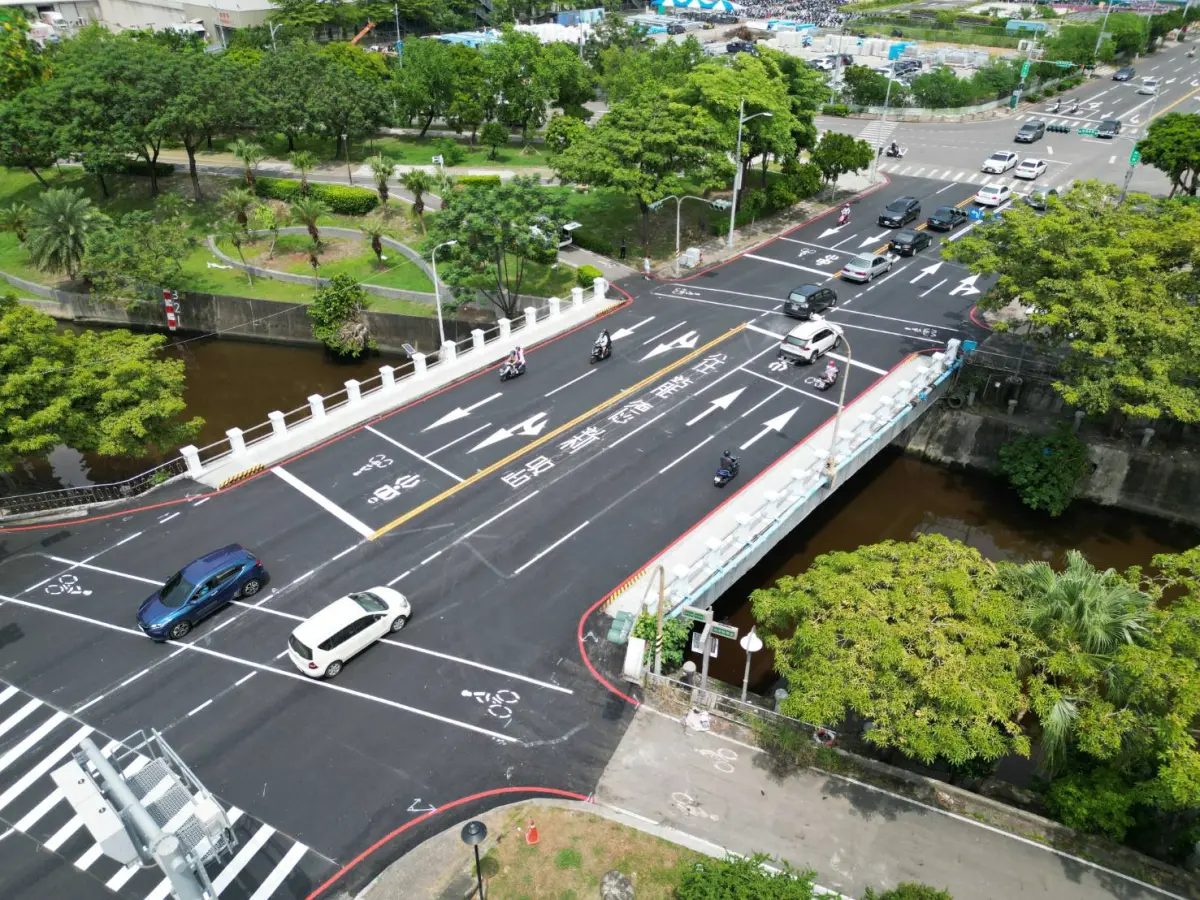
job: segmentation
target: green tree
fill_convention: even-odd
[[[256,181],[257,166],[267,157],[264,148],[259,144],[242,138],[238,138],[231,149],[232,155],[244,165],[244,179],[248,189],[253,192]]]
[[[705,60],[703,49],[694,37],[689,36],[684,42],[672,41],[646,46],[638,42],[627,44],[614,43],[598,51],[593,64],[599,73],[600,83],[610,104],[630,99],[645,87],[682,84],[693,69]]]
[[[971,98],[965,93],[971,87],[968,79],[960,79],[952,68],[942,65],[912,79],[911,90],[913,100],[918,107],[929,109],[942,109],[967,105]]]
[[[564,151],[575,141],[586,136],[589,127],[578,118],[562,115],[553,115],[548,123],[544,133],[545,144],[551,154],[560,153]],[[508,135],[505,135],[505,143]]]
[[[812,154],[812,161],[820,170],[823,177],[828,184],[835,184],[842,175],[849,172],[857,172],[869,166],[874,158],[875,152],[868,142],[840,132],[826,131]]]
[[[1200,421],[1200,306],[1195,305],[1194,259],[1200,240],[1200,207],[1180,200],[1158,200],[1138,194],[1118,206],[1118,188],[1097,182],[1078,182],[1067,196],[1040,216],[1019,205],[942,249],[944,256],[969,266],[972,272],[998,275],[996,285],[980,300],[980,308],[997,309],[1015,301],[1021,304],[1032,327],[1029,338],[1041,346],[1067,349],[1054,389],[1069,403],[1094,415],[1116,413],[1150,419],[1169,417],[1185,422]]]
[[[345,273],[340,273],[332,277],[329,285],[318,289],[308,309],[314,337],[336,353],[349,356],[358,356],[368,349],[374,349],[376,345],[364,315],[370,304],[369,296],[353,277]]]
[[[1097,62],[1096,45],[1100,30],[1100,23],[1087,25],[1063,25],[1046,38],[1046,59],[1065,60],[1083,66],[1091,66]],[[1099,58],[1104,61],[1111,61],[1115,51],[1111,40],[1105,40],[1101,46]]]
[[[82,452],[93,452],[109,456],[142,456],[152,450],[166,450],[193,439],[203,424],[203,419],[180,420],[184,408],[184,361],[157,358],[167,339],[161,335],[135,335],[120,329],[78,335],[61,331],[53,318],[20,303],[13,293],[0,296],[0,402],[0,471],[12,471],[22,459],[45,459],[55,448],[65,445]]]
[[[196,153],[204,141],[214,132],[234,124],[237,117],[237,104],[250,94],[250,72],[232,56],[209,54],[199,47],[185,46],[167,58],[178,89],[170,94],[160,112],[160,124],[181,144],[186,151],[195,200],[199,202],[203,197],[196,161]]]
[[[555,78],[555,73],[547,63],[544,48],[537,36],[506,27],[502,33],[501,40],[486,47],[483,52],[483,69],[487,92],[497,99],[496,118],[506,126],[517,128],[527,137],[530,129],[540,128],[545,123],[548,104],[556,95],[558,87]]]
[[[513,319],[521,309],[521,289],[529,262],[550,260],[558,250],[554,238],[567,220],[566,199],[561,193],[544,191],[537,176],[516,178],[500,185],[472,185],[443,199],[444,204],[431,229],[431,241],[439,243],[457,239],[457,246],[448,249],[445,264],[439,257],[439,273],[447,284],[454,286],[459,299],[471,297],[477,290],[496,306],[502,316]]]
[[[318,133],[318,118],[314,104],[310,101],[324,77],[327,60],[317,53],[318,45],[309,41],[289,42],[272,53],[264,54],[258,64],[253,93],[261,119],[259,123],[263,128],[286,135],[289,152],[296,152],[296,142],[303,133]]]
[[[692,629],[692,622],[679,617],[671,618],[664,617],[662,663],[663,669],[668,672],[676,670],[683,665]],[[653,664],[657,634],[657,618],[654,613],[643,611],[639,616],[633,628],[633,636],[647,641],[646,662]]]
[[[6,20],[0,23],[0,102],[5,102],[15,97],[28,87],[47,76],[49,67],[47,59],[28,38],[28,25],[21,11],[10,9]]]
[[[419,137],[424,138],[434,120],[446,118],[457,93],[459,81],[459,72],[466,67],[467,59],[478,67],[480,60],[479,51],[464,46],[447,44],[432,38],[405,40],[403,51],[403,76],[392,81],[392,88],[401,112],[405,118],[418,120],[421,129]]]
[[[927,764],[940,759],[958,766],[973,759],[993,760],[1009,754],[1029,755],[1029,742],[1017,722],[1025,708],[1020,675],[1020,651],[1027,633],[1018,620],[1016,607],[1000,588],[995,567],[972,548],[939,535],[926,534],[911,542],[893,541],[819,556],[802,576],[781,578],[773,587],[757,590],[750,597],[755,620],[771,632],[765,641],[776,653],[775,667],[791,687],[781,711],[805,721],[836,726],[852,714],[872,721],[865,738],[880,747],[892,747]]]
[[[46,103],[51,93],[40,85],[25,91],[12,101],[0,104],[0,165],[11,168],[25,168],[44,186],[48,186],[39,169],[52,167],[58,155],[59,145],[53,109]]]
[[[401,175],[401,185],[413,195],[413,213],[417,218],[423,234],[426,230],[425,222],[423,216],[426,206],[423,196],[433,188],[433,179],[428,172],[418,169],[411,169]]]
[[[316,156],[310,151],[293,151],[289,156],[289,161],[293,168],[300,173],[301,187],[301,194],[307,198],[309,194],[308,172],[315,168],[317,161]]]
[[[20,243],[24,243],[26,239],[30,220],[30,210],[27,204],[23,202],[17,201],[5,207],[0,208],[0,231],[10,232],[14,234]]]
[[[1075,497],[1078,484],[1087,473],[1090,465],[1086,446],[1068,427],[1061,427],[1048,435],[1026,434],[1009,441],[999,448],[999,470],[1020,495],[1025,505],[1056,517],[1064,512]]]
[[[269,200],[254,207],[253,214],[254,224],[258,230],[271,232],[272,240],[267,257],[272,257],[279,237],[279,229],[286,226],[290,220],[291,213],[289,207],[281,201],[275,200]]]
[[[245,259],[243,248],[247,238],[245,229],[235,222],[228,220],[224,220],[219,223],[217,235],[220,240],[225,241],[232,245],[237,253],[240,260],[249,285],[253,286],[253,275]]]
[[[614,104],[597,123],[552,160],[555,172],[565,181],[615,189],[635,199],[642,214],[642,242],[649,244],[649,204],[671,194],[697,193],[726,185],[731,173],[727,135],[704,109],[676,100],[668,89],[660,87],[657,91],[646,90],[634,98]]]
[[[27,248],[33,263],[46,272],[65,272],[72,281],[80,271],[88,236],[105,221],[102,215],[83,194],[80,189],[48,189],[33,203],[29,217]]]
[[[493,161],[496,157],[497,149],[502,146],[507,146],[509,134],[507,128],[498,122],[489,122],[483,126],[480,139],[484,145],[490,147],[488,159]]]
[[[339,156],[348,154],[346,139],[358,139],[374,133],[391,112],[384,80],[385,70],[377,53],[369,60],[368,54],[356,47],[348,48],[356,53],[337,51],[350,45],[326,45],[318,54],[324,59],[320,78],[310,91],[306,101],[315,124],[323,128],[325,134],[337,139]]]
[[[576,47],[568,43],[556,42],[543,45],[540,64],[547,72],[553,88],[551,102],[560,109],[583,113],[583,104],[595,98],[596,77],[593,71],[581,58]]]
[[[684,869],[674,893],[675,900],[726,900],[730,898],[753,898],[757,900],[811,900],[814,896],[815,871],[810,870],[796,871],[784,862],[782,870],[770,871],[764,868],[764,864],[779,865],[763,853],[748,857],[728,856],[724,859],[700,859]]]
[[[320,237],[318,227],[319,219],[329,213],[328,206],[320,200],[312,197],[300,197],[291,204],[292,217],[305,226],[313,242],[314,247],[320,244]]]
[[[238,225],[244,230],[248,225],[249,214],[257,202],[255,194],[247,187],[228,188],[221,198],[220,205],[228,214],[234,217]]]
[[[845,89],[851,102],[861,106],[875,106],[883,104],[888,94],[888,78],[863,65],[853,65],[845,68],[843,75]],[[896,97],[897,105],[900,98]]]
[[[937,889],[927,885],[909,882],[904,882],[891,889],[879,892],[868,887],[861,900],[954,900],[948,891]]]
[[[135,211],[119,217],[110,226],[93,230],[88,236],[82,264],[84,275],[92,282],[92,295],[103,302],[127,306],[160,300],[162,289],[179,289],[183,287],[182,263],[193,245],[182,215],[174,214],[157,219],[149,211]]]
[[[380,198],[381,208],[386,208],[388,203],[389,195],[388,181],[395,176],[395,161],[381,153],[370,159],[370,166]]]
[[[376,255],[378,263],[383,264],[383,249],[382,238],[386,233],[386,225],[381,218],[372,216],[364,220],[360,229],[368,236],[372,250]]]
[[[1145,137],[1136,144],[1143,164],[1149,165],[1163,172],[1171,181],[1170,197],[1181,191],[1194,198],[1200,185],[1200,113],[1176,113],[1172,112],[1151,121]]]

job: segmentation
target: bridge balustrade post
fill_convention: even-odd
[[[319,394],[312,394],[307,399],[310,406],[311,416],[312,420],[317,421],[323,420],[326,414],[324,404],[324,397]]]
[[[279,438],[285,437],[287,433],[287,428],[284,414],[280,411],[273,411],[268,413],[268,418],[272,426],[273,436]]]
[[[361,386],[359,381],[351,379],[344,383],[347,393],[349,405],[358,405],[361,401]]]
[[[550,298],[548,302],[549,310],[549,316],[551,319],[558,318],[561,314],[561,300],[558,298]]]
[[[180,448],[180,452],[187,464],[187,473],[193,477],[198,477],[204,474],[203,466],[199,459],[197,446],[192,445],[188,445]]]
[[[394,367],[385,365],[380,367],[381,383],[382,390],[387,391],[394,389],[395,385],[395,371]]]
[[[582,309],[584,302],[584,288],[576,286],[571,289],[571,299],[572,309],[576,311]]]
[[[483,330],[477,328],[472,330],[472,346],[474,350],[482,350],[485,345],[485,335]]]
[[[453,364],[457,358],[457,347],[455,341],[447,340],[441,346],[438,359],[439,363]]]
[[[497,324],[499,329],[499,339],[502,340],[509,338],[511,335],[511,321],[506,317],[502,317],[497,320]]]
[[[424,377],[427,371],[427,361],[426,354],[418,352],[411,355],[413,366],[412,378],[416,379],[420,379]]]

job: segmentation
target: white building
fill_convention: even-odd
[[[197,30],[196,25],[201,26],[209,41],[220,45],[230,30],[263,24],[273,7],[271,0],[213,0],[207,3],[195,3],[184,0],[51,0],[47,2],[31,2],[27,0],[0,0],[0,7],[21,8],[30,23],[45,26],[31,31],[31,37],[40,42],[71,34],[79,28],[92,22],[100,22],[114,31],[174,28],[180,30]]]

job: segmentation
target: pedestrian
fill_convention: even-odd
[[[619,249],[619,257],[620,261],[625,261],[627,256],[627,247],[625,238],[622,238]]]
[[[651,260],[647,255],[643,261],[643,271],[645,280],[651,280]]]

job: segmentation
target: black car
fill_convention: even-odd
[[[1114,119],[1110,119],[1102,121],[1097,131],[1097,137],[1111,139],[1121,132],[1121,121]]]
[[[928,229],[943,231],[950,231],[968,220],[969,216],[966,210],[949,206],[938,207],[927,220],[926,224]]]
[[[757,55],[758,51],[753,42],[742,40],[735,40],[729,42],[726,46],[726,50],[727,54],[735,54],[745,52]]]
[[[1126,66],[1117,70],[1113,76],[1113,80],[1125,82],[1126,81],[1130,81],[1136,73],[1134,66]]]
[[[889,250],[900,256],[913,256],[919,251],[930,246],[931,238],[928,233],[910,228],[905,228],[894,235],[889,245]]]
[[[685,25],[678,23],[672,23],[667,26],[667,33],[673,35],[685,34],[686,30]]]
[[[902,196],[890,202],[880,214],[878,218],[878,224],[884,227],[902,227],[908,223],[917,219],[920,215],[921,209],[919,200],[909,196]]]
[[[1042,121],[1038,120],[1025,123],[1021,127],[1015,137],[1016,142],[1032,143],[1044,137],[1046,129],[1046,124]]]
[[[898,75],[909,72],[917,72],[922,68],[922,64],[920,60],[912,59],[903,59],[895,62],[893,71]]]
[[[784,304],[783,311],[788,316],[801,319],[809,319],[836,305],[837,301],[837,294],[830,288],[814,284],[804,284],[792,290]]]

